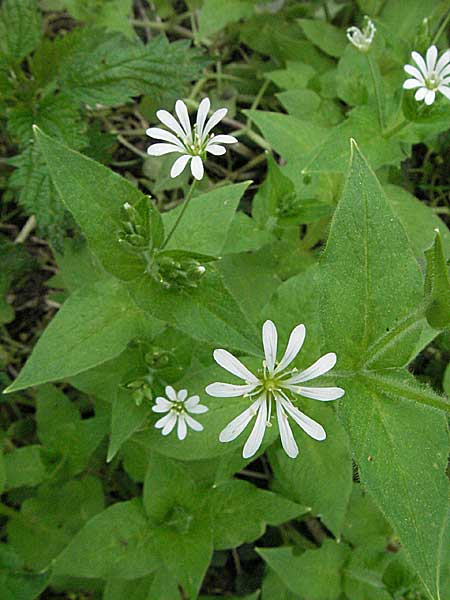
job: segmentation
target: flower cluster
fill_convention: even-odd
[[[410,77],[403,83],[403,88],[407,90],[416,89],[415,98],[418,101],[424,101],[426,105],[430,105],[434,103],[438,91],[450,100],[450,50],[446,50],[438,60],[438,51],[436,46],[432,45],[427,50],[425,59],[417,52],[413,51],[411,55],[417,66],[409,64],[404,66],[404,70]]]
[[[348,28],[346,34],[348,39],[356,48],[362,52],[368,52],[375,36],[376,28],[372,20],[368,16],[364,16],[364,26],[362,30],[356,26],[352,26]]]
[[[204,163],[207,153],[217,156],[225,154],[226,150],[223,144],[232,144],[238,141],[233,135],[217,135],[211,134],[212,129],[227,115],[227,108],[217,109],[207,121],[207,117],[210,110],[210,100],[206,97],[200,102],[194,127],[192,128],[186,104],[181,100],[176,101],[175,110],[178,121],[167,111],[161,109],[157,113],[157,117],[171,132],[158,127],[150,127],[146,132],[148,136],[163,142],[152,144],[148,149],[148,154],[152,156],[159,156],[174,153],[182,154],[175,161],[170,172],[171,177],[174,178],[181,174],[190,161],[191,172],[195,179],[202,180],[204,173]]]
[[[219,438],[220,442],[229,442],[238,437],[256,416],[255,422],[249,437],[243,448],[243,458],[250,458],[258,451],[262,443],[266,428],[272,426],[272,408],[275,404],[276,417],[282,445],[288,456],[295,458],[299,451],[289,421],[289,417],[315,440],[321,441],[326,438],[326,433],[322,426],[302,412],[294,405],[291,396],[298,395],[308,398],[323,401],[329,401],[341,398],[345,392],[341,387],[309,387],[301,384],[323,375],[331,370],[337,361],[335,353],[327,353],[305,370],[288,369],[302,347],[306,333],[305,325],[298,325],[291,333],[285,353],[280,361],[276,362],[278,339],[277,329],[272,321],[266,321],[263,326],[262,334],[265,359],[260,372],[256,376],[239,360],[223,348],[215,350],[213,355],[216,362],[224,369],[242,380],[244,384],[212,383],[206,387],[206,392],[212,397],[237,397],[242,396],[249,399],[251,405],[228,424],[221,432]],[[158,397],[152,409],[156,412],[167,412],[168,414],[156,422],[155,427],[162,429],[162,434],[166,435],[172,431],[178,421],[177,435],[180,440],[186,437],[187,425],[199,432],[203,426],[190,416],[189,412],[199,414],[208,411],[207,407],[200,404],[198,395],[187,399],[188,391],[182,390],[177,394],[172,387],[166,386],[166,398]]]

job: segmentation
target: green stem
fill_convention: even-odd
[[[161,247],[161,250],[166,247],[168,243],[173,235],[181,220],[188,206],[193,194],[196,184],[196,179],[193,179],[188,193],[181,210],[172,228],[164,242]]]
[[[372,55],[369,51],[366,55],[374,87],[377,105],[379,121],[381,132],[384,128],[384,123],[383,108],[381,100],[380,79],[379,74],[374,63]]]
[[[437,42],[444,31],[450,20],[450,10],[449,10],[445,18],[432,40],[432,45],[436,43]]]

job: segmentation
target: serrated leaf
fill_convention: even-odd
[[[318,550],[308,550],[300,555],[295,555],[292,548],[285,547],[275,548],[258,548],[257,551],[263,559],[277,574],[286,586],[294,593],[302,597],[306,597],[310,600],[338,600],[342,592],[341,571],[349,554],[349,549],[330,540],[326,540]]]
[[[267,525],[277,526],[309,512],[306,508],[278,494],[259,489],[247,482],[240,480],[229,480],[217,485],[211,490],[209,500],[211,504],[214,539],[214,546],[216,550],[233,548],[255,540],[263,535]]]
[[[197,52],[189,48],[189,43],[185,41],[170,43],[162,36],[157,36],[145,45],[137,39],[132,41],[118,33],[108,33],[100,29],[87,28],[78,32],[74,38],[71,52],[66,55],[61,65],[60,84],[65,93],[75,100],[92,105],[101,104],[112,106],[125,103],[135,96],[142,94],[149,94],[153,96],[174,98],[182,96],[185,85],[197,76],[202,66]]]
[[[133,38],[135,34],[130,20],[132,11],[132,0],[64,0],[65,7],[71,16],[78,20],[88,24],[103,28],[109,31],[119,31],[131,38]]]
[[[95,516],[84,526],[54,562],[54,574],[81,577],[111,578],[134,579],[145,576],[153,572],[161,565],[153,549],[153,531],[149,528],[140,501],[136,499],[132,501],[116,503]]]
[[[444,252],[442,238],[438,229],[436,232],[434,243],[425,253],[425,257],[427,262],[427,268],[425,284],[425,293],[427,305],[426,312],[427,322],[434,328],[441,329],[450,325],[450,281],[448,268]]]
[[[30,53],[37,47],[42,35],[42,28],[41,19],[38,9],[38,5],[36,0],[4,0],[1,7],[0,16],[0,50],[6,59],[11,64],[18,64]]]
[[[13,384],[7,390],[13,391],[72,376],[87,370],[111,359],[120,354],[132,338],[140,333],[140,312],[133,304],[126,291],[118,281],[112,280],[105,280],[74,293],[66,302],[51,322],[39,340],[26,364]]]
[[[143,272],[144,266],[143,259],[138,255],[128,253],[119,242],[119,233],[122,227],[121,209],[126,201],[133,206],[146,197],[136,188],[126,180],[102,165],[68,148],[37,129],[36,138],[44,156],[53,181],[63,202],[73,215],[87,239],[91,250],[99,259],[105,268],[117,277],[127,280],[133,279]],[[159,220],[158,212],[154,208],[155,220]],[[147,199],[150,207],[152,203]]]

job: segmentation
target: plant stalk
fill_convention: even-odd
[[[184,202],[181,210],[172,228],[164,242],[161,247],[161,250],[166,247],[168,243],[173,235],[181,220],[188,206],[193,194],[196,184],[197,180],[194,178],[192,182],[186,198]]]

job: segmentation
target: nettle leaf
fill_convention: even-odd
[[[308,509],[277,494],[260,489],[249,483],[241,480],[229,480],[214,486],[210,493],[209,498],[211,505],[214,540],[214,546],[216,550],[232,548],[251,542],[262,536],[267,525],[277,526],[308,513]]]
[[[4,0],[1,7],[0,16],[0,50],[6,59],[11,64],[18,64],[37,47],[42,36],[42,30],[41,17],[38,10],[38,4],[36,0]]]
[[[135,579],[150,574],[160,567],[160,561],[153,548],[153,533],[148,523],[140,501],[136,499],[131,501],[117,503],[107,508],[92,518],[79,532],[54,562],[54,575],[67,575],[72,577]]]
[[[119,31],[133,39],[134,33],[130,19],[132,11],[132,0],[91,0],[87,2],[84,0],[64,0],[64,6],[71,16],[90,25],[94,25],[102,27],[108,31]]]
[[[22,504],[20,512],[8,521],[7,528],[9,541],[14,549],[24,560],[28,567],[39,572],[47,569],[51,562],[67,545],[78,530],[82,527],[84,523],[102,510],[104,505],[103,491],[100,480],[90,476],[86,476],[82,479],[72,480],[63,485],[40,487],[36,497],[25,500]],[[45,545],[41,542],[45,538]]]
[[[274,548],[258,548],[257,551],[270,568],[274,570],[290,591],[302,597],[306,597],[311,600],[338,600],[343,592],[341,572],[349,554],[349,549],[330,540],[326,540],[318,550],[308,550],[300,555],[296,555],[293,548],[286,547]]]
[[[443,533],[446,523],[448,485],[445,476],[445,459],[448,447],[448,437],[443,414],[426,406],[448,407],[446,402],[433,392],[416,384],[401,367],[407,364],[414,354],[423,328],[422,277],[402,226],[390,209],[388,202],[375,176],[354,144],[347,183],[332,223],[329,239],[320,266],[321,321],[325,339],[337,353],[341,372],[334,379],[347,390],[338,412],[349,434],[362,481],[400,538],[406,553],[432,598],[437,598]],[[428,515],[424,519],[424,506]]]
[[[122,227],[121,209],[126,202],[133,206],[147,197],[126,180],[102,165],[72,150],[36,129],[35,136],[44,156],[53,181],[64,203],[73,215],[87,239],[91,250],[99,259],[105,268],[114,275],[125,280],[131,280],[142,274],[144,267],[143,259],[138,255],[126,251],[119,241],[119,233]],[[159,216],[155,208],[155,228],[159,221]],[[152,206],[148,198],[148,207]]]
[[[196,340],[202,341],[217,347],[233,348],[254,355],[260,353],[255,343],[257,336],[254,327],[242,312],[235,299],[225,287],[221,277],[218,273],[211,270],[204,275],[199,286],[195,288],[180,292],[166,289],[150,277],[144,276],[141,280],[130,285],[130,293],[141,309],[150,313],[155,317],[167,322]]]
[[[298,444],[301,449],[299,456],[296,460],[290,459],[281,448],[270,450],[270,461],[274,474],[273,489],[282,493],[287,497],[309,508],[313,514],[319,516],[327,527],[336,537],[340,537],[352,487],[352,469],[350,449],[347,435],[331,407],[315,403],[307,412],[310,417],[322,424],[327,433],[327,439],[320,443],[294,429],[294,435],[298,440]]]
[[[213,547],[210,514],[207,494],[199,489],[186,471],[185,467],[153,452],[150,460],[144,484],[144,506],[151,523],[155,526],[154,535],[155,549],[168,571],[184,588],[190,597],[196,597],[212,556]]]
[[[120,354],[132,338],[138,336],[141,329],[141,312],[132,302],[127,292],[117,280],[107,279],[86,287],[72,294],[53,319],[39,340],[26,364],[17,379],[6,391],[13,391],[72,376],[87,370],[111,359]]]
[[[22,559],[18,556],[10,545],[0,543],[0,588],[2,591],[2,600],[33,600],[38,597],[46,588],[49,580],[49,573],[38,574],[30,573],[27,569]]]
[[[427,263],[427,268],[425,284],[425,292],[427,305],[426,316],[429,324],[436,329],[440,329],[450,325],[450,281],[447,263],[445,257],[442,239],[438,229],[437,229],[433,246],[426,251],[425,255]]]
[[[128,102],[134,95],[147,94],[161,98],[169,96],[170,98],[182,96],[186,84],[197,77],[203,65],[199,58],[198,52],[189,48],[189,42],[183,41],[169,43],[164,36],[157,36],[145,45],[138,39],[130,40],[118,33],[109,33],[103,30],[89,27],[78,31],[72,37],[72,50],[65,55],[61,65],[60,84],[65,93],[75,100],[94,106],[98,103],[111,106]]]
[[[229,229],[234,218],[240,200],[250,182],[244,183],[220,187],[207,193],[194,197],[191,201],[183,217],[182,226],[176,229],[167,246],[168,249],[183,250],[215,256],[220,256],[226,241]],[[162,215],[165,231],[170,232],[183,207],[183,205]]]

